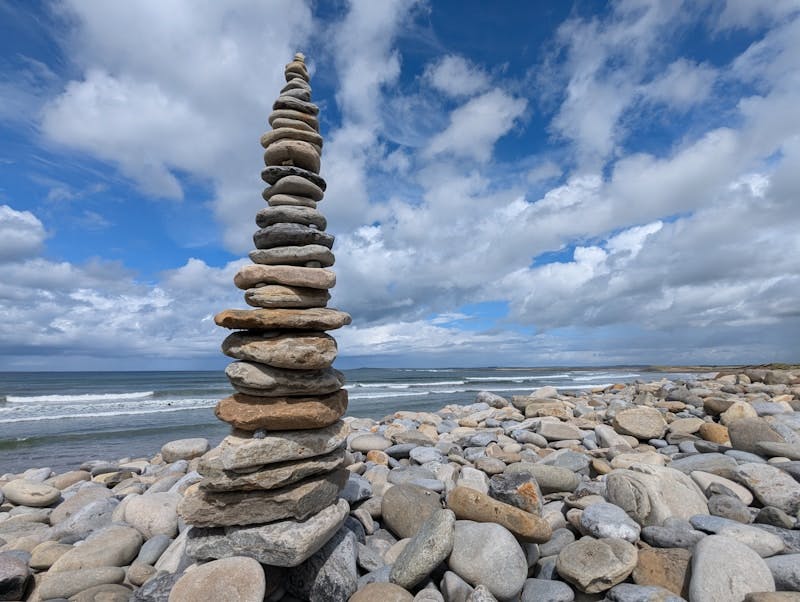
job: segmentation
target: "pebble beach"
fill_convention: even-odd
[[[398,411],[379,420],[346,416],[323,429],[261,433],[233,432],[215,449],[204,438],[176,439],[151,456],[88,461],[63,472],[40,466],[0,476],[0,600],[155,601],[239,600],[244,601],[536,601],[606,600],[613,601],[767,602],[800,599],[800,373],[786,370],[747,369],[716,374],[712,378],[621,383],[587,390],[560,390],[550,386],[507,397],[483,390],[467,405],[450,404],[436,411]],[[247,524],[250,489],[271,490],[270,498],[259,497],[258,524]],[[284,517],[289,506],[295,516],[304,504],[325,507],[303,519]],[[202,525],[207,507],[213,507],[213,526]]]

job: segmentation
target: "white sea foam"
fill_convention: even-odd
[[[465,380],[459,380],[457,381],[434,381],[412,382],[389,382],[367,383],[361,383],[357,382],[349,384],[345,388],[351,389],[356,388],[375,388],[404,389],[414,387],[445,386],[452,385],[461,385],[465,384]]]
[[[614,380],[619,379],[635,378],[641,375],[634,373],[628,374],[606,373],[599,373],[601,374],[578,376],[573,377],[574,382],[575,381],[606,380],[610,379]]]
[[[10,403],[59,403],[82,402],[113,400],[125,400],[144,399],[154,395],[154,391],[146,391],[144,392],[110,393],[100,394],[47,395],[27,396],[6,396],[6,401]]]
[[[376,399],[398,397],[410,397],[423,396],[431,393],[428,391],[417,391],[419,392],[399,393],[364,393],[360,394],[358,393],[349,395],[349,400],[358,399]]]
[[[528,375],[508,376],[486,377],[467,377],[466,380],[470,382],[505,382],[503,381],[519,382],[539,380],[560,379],[568,379],[572,377],[568,374],[550,374],[548,375]]]
[[[5,419],[0,419],[0,424],[40,421],[93,418],[112,417],[175,412],[197,409],[205,409],[214,407],[216,404],[208,405],[196,405],[188,407],[153,408],[122,411],[100,412],[73,414],[65,414],[33,416]]]

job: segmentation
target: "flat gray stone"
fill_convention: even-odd
[[[105,567],[91,568],[79,570],[62,571],[58,572],[48,571],[40,583],[38,591],[42,600],[68,598],[90,588],[100,585],[116,583],[122,583],[125,577],[124,568],[106,566]]]
[[[621,583],[607,592],[606,597],[611,602],[686,602],[685,599],[662,587],[656,586],[644,586],[626,583]]]
[[[699,529],[719,535],[723,535],[749,547],[762,557],[769,557],[783,551],[785,547],[783,540],[777,535],[767,532],[760,528],[721,517],[699,515],[691,518],[692,525]]]
[[[748,487],[759,501],[764,505],[774,506],[792,515],[796,515],[800,510],[800,484],[787,473],[774,465],[754,463],[747,463],[739,466],[734,472],[736,480]]]
[[[198,489],[190,489],[183,498],[178,508],[179,515],[189,524],[202,527],[212,527],[259,524],[289,519],[305,520],[335,502],[347,478],[346,470],[339,470],[325,475],[311,477],[303,481],[278,489],[263,491],[209,492]]]
[[[225,470],[238,470],[282,462],[319,456],[330,453],[342,445],[349,429],[343,421],[338,421],[321,429],[270,432],[261,438],[253,438],[252,433],[236,432],[222,440],[220,447],[220,462]]]
[[[277,247],[316,245],[332,248],[334,241],[334,236],[330,234],[305,226],[298,224],[280,223],[260,229],[253,236],[254,245],[258,249],[269,249]]]
[[[302,246],[289,246],[275,247],[267,249],[257,249],[250,251],[249,257],[254,263],[268,265],[304,265],[308,262],[312,261],[316,261],[320,263],[322,267],[329,267],[333,265],[335,261],[334,255],[327,246],[310,244]]]
[[[773,576],[777,591],[789,591],[800,592],[800,554],[788,554],[786,555],[774,556],[765,560],[766,564]]]
[[[454,539],[455,515],[451,510],[438,510],[430,515],[400,554],[394,563],[390,576],[390,581],[408,590],[413,588],[429,575],[452,551]]]
[[[605,503],[598,503],[590,505],[582,511],[580,522],[581,527],[589,534],[596,538],[614,538],[623,539],[632,543],[638,541],[641,529],[639,525],[628,516],[622,508],[613,504]]]
[[[161,556],[173,541],[170,537],[162,534],[157,534],[143,543],[135,562],[154,566]]]
[[[754,551],[745,545],[725,536],[711,535],[702,540],[696,545],[692,559],[692,577],[689,588],[691,602],[718,602],[724,600],[742,600],[748,593],[775,591],[775,583],[769,568],[761,557]]]
[[[313,226],[320,230],[325,230],[327,222],[324,216],[318,210],[306,207],[288,206],[279,206],[277,207],[269,207],[259,210],[256,215],[256,224],[262,228],[278,223],[296,223],[308,226]]]
[[[297,566],[314,554],[340,529],[350,511],[346,501],[340,500],[335,504],[327,507],[304,521],[288,520],[247,527],[207,528],[192,527],[188,533],[186,551],[189,556],[198,560],[216,559],[235,556],[247,556],[255,559],[264,565],[287,567]]]
[[[473,590],[471,586],[454,572],[450,571],[446,571],[440,583],[440,590],[442,591],[447,602],[466,602]]]
[[[328,602],[334,600],[347,600],[359,587],[359,578],[357,564],[357,538],[347,527],[341,527],[322,548],[300,565],[289,570],[286,581],[289,592],[302,599],[311,602]]]
[[[439,494],[432,491],[414,485],[400,484],[392,487],[384,493],[381,505],[381,513],[383,520],[388,528],[399,537],[404,538],[413,537],[430,515],[442,508]]]
[[[738,465],[735,459],[730,456],[719,453],[704,453],[702,454],[697,454],[674,460],[670,463],[670,468],[689,474],[695,471],[701,471],[729,478]]]
[[[7,600],[23,600],[31,574],[28,563],[7,553],[2,553],[0,556],[0,599]]]
[[[326,183],[324,179],[317,174],[302,168],[294,166],[266,166],[261,173],[262,180],[269,184],[275,185],[284,178],[293,176],[302,178],[307,180],[319,188],[320,190],[325,191],[326,187]]]
[[[351,472],[348,476],[348,479],[339,495],[350,504],[354,504],[372,496],[372,485],[366,478],[356,473]]]
[[[132,596],[131,602],[168,602],[170,592],[176,582],[182,577],[182,573],[164,573],[157,574],[144,583]]]
[[[572,588],[564,582],[551,580],[530,578],[525,581],[520,602],[572,602],[575,598],[575,594]]]
[[[708,497],[708,508],[711,515],[722,517],[742,523],[746,524],[751,521],[751,515],[747,505],[745,504],[736,496],[715,494]]]
[[[210,491],[265,490],[278,488],[292,484],[312,476],[331,472],[343,466],[345,459],[345,450],[340,447],[331,453],[306,459],[294,460],[273,464],[268,464],[258,469],[239,472],[223,469],[218,447],[204,456],[200,469],[205,478],[200,485],[202,489]]]
[[[89,502],[84,506],[72,513],[52,528],[51,537],[65,543],[73,543],[85,539],[92,533],[112,523],[114,512],[120,503],[117,499],[112,497],[97,499]],[[66,503],[75,498],[70,498]]]

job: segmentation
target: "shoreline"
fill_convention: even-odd
[[[380,420],[344,416],[349,428],[344,462],[349,478],[337,504],[346,508],[336,529],[335,545],[323,541],[294,567],[279,566],[239,541],[232,553],[219,553],[219,544],[204,546],[178,516],[179,503],[198,486],[201,455],[210,448],[208,441],[193,439],[169,442],[155,456],[90,462],[55,476],[45,467],[0,477],[0,588],[15,588],[29,600],[107,595],[105,599],[166,600],[173,587],[185,592],[212,573],[221,584],[238,570],[259,571],[271,578],[253,596],[269,600],[372,600],[392,595],[405,600],[539,600],[546,594],[590,600],[715,600],[707,595],[731,569],[753,575],[746,585],[730,579],[729,599],[744,599],[745,593],[800,590],[800,371],[750,367],[703,380],[638,382],[576,391],[548,387],[508,398],[481,391],[472,404],[451,404],[436,411],[397,411]],[[426,561],[419,549],[450,540],[450,549],[413,584],[405,575]],[[610,541],[617,552],[611,566],[597,566],[597,555],[588,548]],[[353,557],[330,574],[322,571],[318,554]],[[287,532],[300,528],[298,521],[284,521]],[[603,584],[588,578],[595,571],[604,574]],[[426,540],[431,529],[446,535]],[[634,487],[635,499],[624,493]]]

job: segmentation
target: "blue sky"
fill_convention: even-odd
[[[325,147],[321,163],[329,187],[321,207],[335,236],[337,282],[332,304],[353,314],[354,324],[338,332],[340,367],[766,362],[800,361],[800,110],[800,4],[797,0],[562,2],[481,3],[402,0],[303,3],[293,1],[116,3],[70,0],[40,2],[0,1],[0,369],[202,369],[225,365],[212,315],[223,308],[246,306],[231,279],[250,247],[254,213],[262,206],[259,137],[281,85],[283,66],[298,49],[307,54]]]

